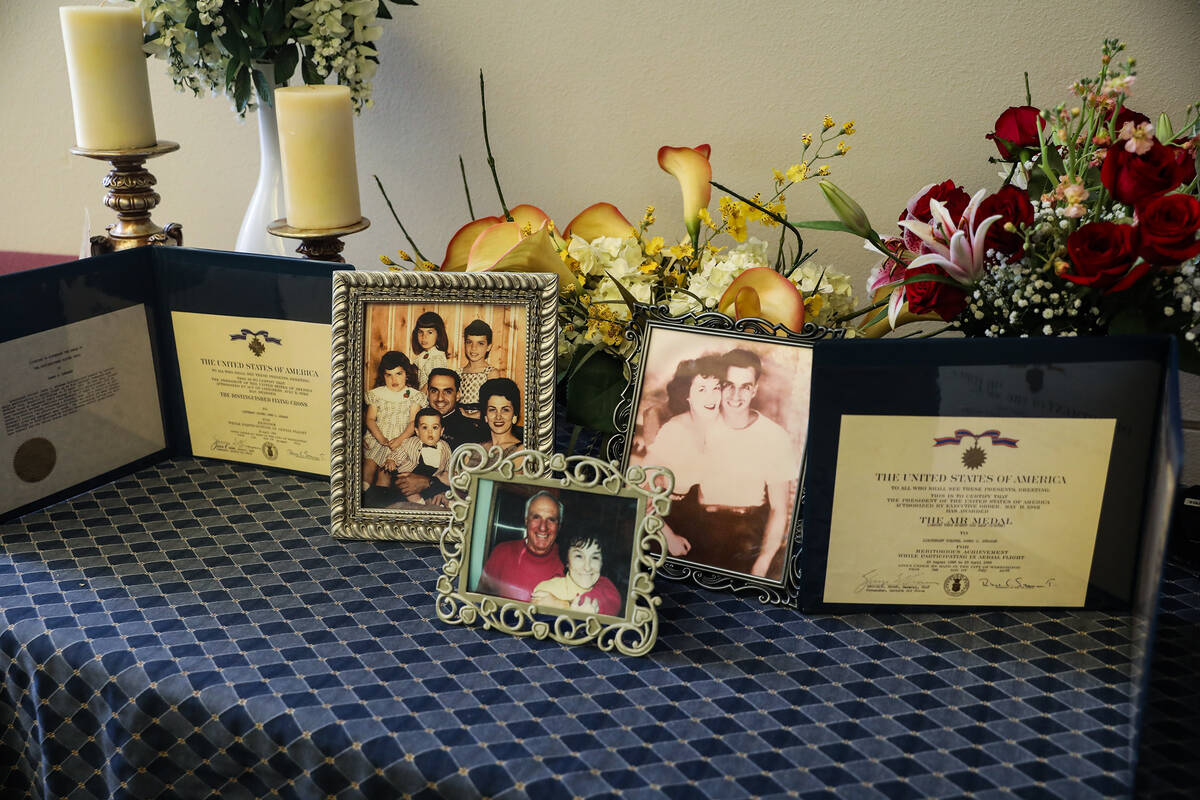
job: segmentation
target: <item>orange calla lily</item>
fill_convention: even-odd
[[[516,221],[495,223],[477,237],[469,252],[466,271],[533,272],[555,273],[559,276],[560,289],[575,282],[574,275],[559,256],[552,239],[550,226],[548,219],[531,235],[522,237],[522,223]]]
[[[574,234],[589,242],[601,237],[612,237],[623,238],[635,235],[636,229],[621,213],[614,204],[604,202],[599,202],[583,210],[563,229],[563,237],[568,240]]]
[[[447,272],[458,272],[466,270],[471,249],[480,235],[489,228],[497,224],[507,222],[503,216],[488,216],[471,221],[459,229],[451,238],[439,270]],[[529,204],[521,204],[511,209],[509,213],[520,228],[528,224],[532,230],[536,230],[550,219],[541,209]]]
[[[471,247],[480,234],[491,226],[505,221],[503,217],[493,216],[474,220],[461,227],[450,239],[440,269],[445,272],[460,272],[466,270],[468,258]]]
[[[683,197],[685,223],[694,249],[697,245],[700,225],[699,214],[700,210],[707,207],[711,197],[711,181],[712,173],[709,157],[712,148],[706,143],[694,148],[663,146],[658,151],[658,163],[663,170],[675,176],[680,183]]]
[[[804,325],[805,311],[803,296],[796,285],[771,268],[755,267],[744,271],[731,283],[718,302],[717,310],[738,319],[746,317],[758,317],[774,324],[781,324],[798,333]]]

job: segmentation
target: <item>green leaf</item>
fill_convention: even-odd
[[[234,92],[234,100],[236,109],[239,113],[243,113],[248,105],[251,89],[251,70],[245,67],[238,71],[235,81]]]
[[[938,282],[954,286],[964,290],[967,290],[961,283],[948,276],[928,273],[921,273],[907,278],[892,285],[901,286],[914,283],[927,282]]]
[[[318,84],[323,83],[323,79],[317,71],[315,65],[307,55],[300,60],[302,78],[305,84]]]
[[[621,297],[632,316],[634,313],[634,308],[638,301],[620,282],[605,270],[605,275],[614,283]]]
[[[248,7],[247,19],[248,25],[247,35],[253,38],[256,33],[259,40],[262,39],[262,9],[259,3],[250,3]]]
[[[256,68],[251,70],[252,80],[258,97],[262,103],[268,106],[273,106],[273,93],[269,84],[265,76],[261,70]]]
[[[888,307],[884,307],[879,309],[875,315],[871,317],[869,321],[860,327],[864,329],[869,328],[882,321],[886,320],[888,315]]]
[[[1108,326],[1109,335],[1130,334],[1144,334],[1148,332],[1148,328],[1145,318],[1140,310],[1136,308],[1125,308],[1113,317]]]
[[[236,58],[231,56],[226,68],[225,83],[226,93],[233,96],[238,71],[243,67],[242,63]]]
[[[569,420],[583,426],[607,433],[616,433],[613,414],[627,383],[624,373],[623,361],[599,348],[593,348],[592,352],[567,381],[567,415]]]
[[[191,30],[197,30],[201,25],[198,11],[192,11],[187,17],[185,23],[185,27]]]
[[[267,5],[263,17],[263,30],[267,32],[273,32],[278,30],[283,27],[285,11],[281,0],[271,0]]]
[[[797,221],[789,220],[789,223],[795,227],[805,229],[843,232],[848,233],[855,233],[841,221],[835,220]]]
[[[286,47],[279,52],[274,61],[275,70],[274,74],[275,86],[283,86],[293,75],[299,62],[300,55],[298,47],[293,45]]]
[[[231,55],[235,59],[243,64],[249,64],[252,60],[249,48],[241,36],[238,29],[232,23],[227,26],[227,32],[218,37],[218,41]]]

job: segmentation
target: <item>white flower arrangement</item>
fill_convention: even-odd
[[[260,66],[272,64],[274,85],[282,85],[299,70],[304,83],[322,84],[332,75],[340,85],[348,86],[357,110],[371,105],[371,81],[378,66],[378,52],[372,44],[383,34],[377,19],[391,19],[384,0],[140,0],[134,0],[143,12],[146,52],[166,61],[169,75],[180,91],[228,95],[240,115],[252,104],[254,96],[269,103],[271,85]],[[386,0],[396,4],[415,5],[414,0]]]

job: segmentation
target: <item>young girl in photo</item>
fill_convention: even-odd
[[[446,331],[445,322],[437,312],[427,311],[418,316],[411,338],[411,343],[418,375],[416,387],[423,389],[427,386],[430,372],[436,368],[442,368],[447,366],[448,335]]]
[[[365,418],[363,480],[367,487],[388,476],[381,469],[391,456],[391,452],[414,433],[416,413],[425,405],[425,395],[416,388],[417,370],[403,353],[389,350],[382,357],[378,367],[375,385],[365,396],[367,407]]]
[[[464,416],[478,420],[481,416],[481,399],[478,391],[486,381],[499,376],[500,371],[488,363],[493,339],[493,332],[490,326],[481,319],[475,319],[465,327],[463,351],[465,362],[460,369],[460,389],[459,406]]]

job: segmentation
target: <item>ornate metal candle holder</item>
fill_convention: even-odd
[[[296,251],[305,258],[338,263],[346,263],[341,254],[345,244],[339,238],[365,230],[371,224],[367,218],[361,216],[358,221],[349,225],[335,228],[313,229],[296,228],[288,225],[286,218],[278,219],[268,225],[267,231],[275,236],[302,240]]]
[[[170,223],[164,228],[158,226],[150,219],[150,213],[161,201],[160,195],[151,188],[157,183],[154,176],[143,167],[145,160],[179,150],[179,143],[160,140],[155,145],[139,148],[108,150],[71,147],[70,152],[77,155],[110,162],[113,168],[105,177],[103,184],[108,191],[103,201],[106,206],[117,212],[118,222],[105,228],[109,234],[91,237],[91,254],[96,255],[147,245],[183,245],[182,227],[177,223]]]

